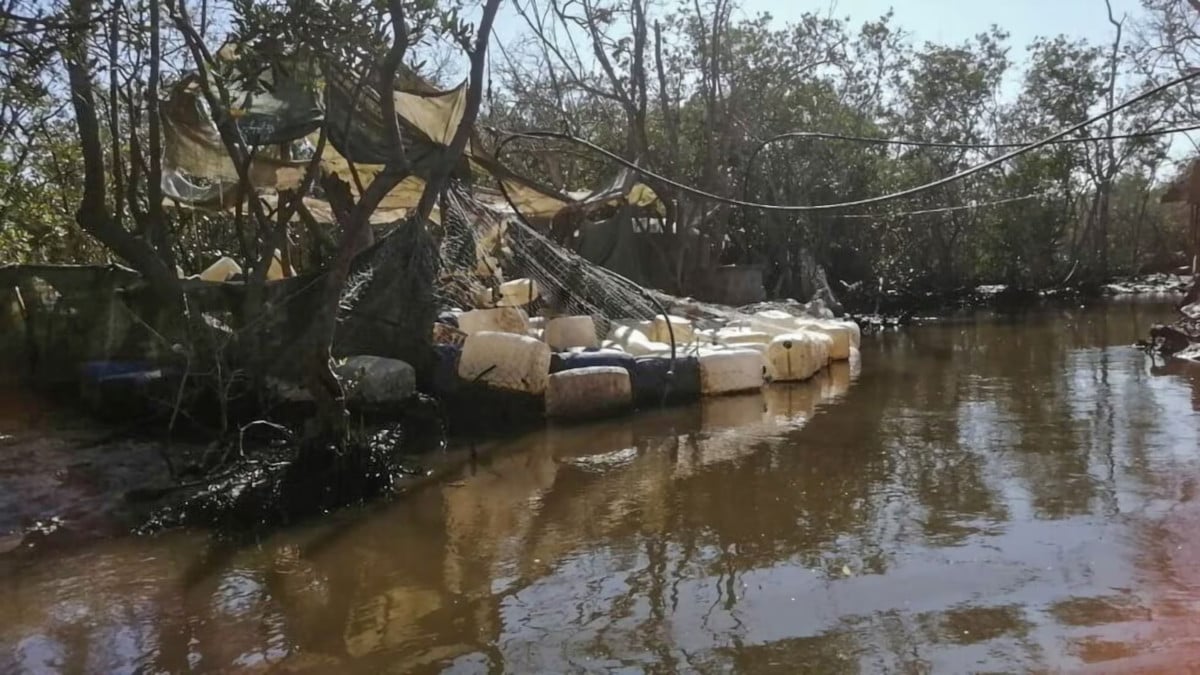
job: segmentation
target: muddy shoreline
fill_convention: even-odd
[[[1191,275],[1156,273],[1136,277],[1116,278],[1107,283],[1076,284],[1039,289],[1027,289],[999,284],[964,287],[950,291],[915,293],[892,293],[882,299],[860,300],[850,297],[843,300],[847,316],[859,321],[865,331],[902,325],[914,320],[932,320],[964,310],[991,309],[1002,311],[1023,311],[1063,303],[1103,301],[1107,299],[1136,298],[1143,300],[1161,298],[1164,302],[1182,298],[1192,286]]]
[[[1156,273],[1136,277],[1118,278],[1104,284],[1081,284],[1037,290],[1023,289],[1001,285],[981,286],[944,293],[896,295],[874,306],[888,309],[867,311],[862,304],[847,303],[847,317],[859,323],[865,334],[896,328],[913,322],[926,323],[948,319],[961,312],[984,309],[1007,313],[1019,313],[1065,305],[1086,305],[1113,300],[1172,303],[1179,310],[1175,319],[1170,322],[1146,326],[1146,335],[1135,345],[1157,357],[1200,364],[1200,290],[1191,274]],[[1180,306],[1190,301],[1191,306]]]

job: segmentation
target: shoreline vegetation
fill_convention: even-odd
[[[33,397],[19,393],[13,399],[33,410],[27,427],[6,435],[1,441],[10,460],[11,506],[23,522],[5,522],[0,547],[9,551],[40,546],[38,542],[68,541],[130,531],[146,533],[184,525],[209,527],[225,536],[245,536],[357,504],[392,498],[477,456],[476,449],[543,424],[539,402],[516,400],[502,393],[457,403],[467,409],[456,416],[446,411],[451,402],[420,395],[411,403],[358,418],[356,435],[363,463],[338,468],[320,462],[323,452],[304,453],[294,446],[286,425],[249,427],[233,449],[184,431],[166,443],[156,427],[139,422],[110,423],[77,400]],[[1123,298],[1178,301],[1189,279],[1173,275],[1150,275],[1115,282],[1094,290],[1017,295],[997,286],[971,290],[947,302],[911,307],[905,316],[850,315],[867,335],[878,330],[898,330],[907,322],[934,320],[964,310],[1030,311],[1062,303],[1119,301]],[[764,303],[742,308],[746,313],[769,311],[803,312],[803,306],[785,301]],[[471,425],[454,425],[484,406],[501,411]],[[44,505],[36,514],[18,505],[19,499]],[[507,413],[523,407],[523,424]],[[361,480],[342,479],[334,486],[329,475],[343,475]],[[57,477],[78,475],[76,480],[60,481]]]

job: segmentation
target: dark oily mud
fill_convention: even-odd
[[[158,507],[137,532],[144,534],[180,526],[207,526],[225,534],[251,532],[293,523],[392,494],[401,476],[419,470],[415,463],[406,465],[402,461],[403,431],[395,428],[384,430],[342,446],[326,441],[312,441],[271,451],[257,451],[252,458],[240,459],[181,489],[168,505]]]
[[[0,397],[0,552],[123,533],[136,518],[136,511],[121,496],[143,485],[171,480],[168,468],[161,456],[161,440],[135,436],[136,428],[125,425],[109,425],[62,407],[59,402],[25,391],[6,390]],[[190,449],[182,446],[174,451],[185,457]]]
[[[205,526],[226,534],[259,532],[394,495],[404,479],[428,474],[419,457],[446,446],[445,425],[437,402],[421,395],[395,421],[382,422],[382,412],[360,413],[345,442],[323,436],[300,436],[281,426],[265,424],[282,436],[272,447],[256,447],[249,453],[239,446],[234,460],[198,470],[196,479],[164,488],[165,504],[159,504],[137,532],[145,534],[180,526]],[[155,490],[147,490],[138,495],[153,503],[161,501]]]
[[[178,526],[201,526],[225,534],[247,534],[329,513],[341,507],[392,496],[407,480],[429,474],[423,456],[445,447],[445,418],[436,402],[421,395],[401,411],[356,410],[350,421],[352,443],[347,450],[335,452],[313,442],[301,443],[302,425],[250,424],[221,443],[177,433],[172,442],[160,425],[113,423],[26,390],[7,392],[0,402],[0,555],[60,544],[66,546],[132,531],[147,533]]]

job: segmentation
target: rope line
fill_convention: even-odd
[[[1025,147],[1022,143],[955,143],[847,135],[828,132],[793,131],[780,134],[767,139],[758,144],[748,158],[743,180],[743,199],[749,199],[749,187],[758,156],[766,147],[785,140],[802,139],[838,140],[878,145],[955,149],[1004,149]],[[1061,138],[1049,142],[1044,145],[1065,145],[1100,141],[1133,139],[1157,137],[1200,131],[1200,124],[1156,130],[1149,130],[1096,137],[1086,136],[1079,138]]]
[[[828,140],[843,140],[868,144],[956,149],[1006,149],[1023,147],[1029,143],[957,143],[847,135],[829,132],[792,131],[780,134],[767,139],[760,144],[759,148],[784,140],[799,138],[814,138]],[[1200,124],[1156,130],[1148,130],[1095,137],[1087,136],[1069,139],[1063,138],[1052,141],[1046,145],[1074,144],[1088,142],[1145,138],[1200,131]]]
[[[894,213],[866,214],[833,214],[833,217],[845,219],[877,219],[883,217],[895,218],[919,215],[925,215],[989,207],[1030,200],[1048,196],[1051,192],[1042,192],[985,202],[980,202],[960,205]]]
[[[641,175],[700,198],[727,205],[773,212],[828,212],[853,207],[872,205],[916,195],[961,180],[1059,140],[1166,90],[1200,76],[1200,70],[1195,70],[1149,89],[1117,105],[1076,124],[999,156],[937,180],[893,193],[851,201],[817,205],[790,205],[768,204],[720,196],[676,181],[639,166],[635,163],[594,143],[567,133],[539,130],[509,133],[497,146],[496,159],[501,162],[505,146],[514,141],[522,139],[555,139],[569,142],[588,149]]]

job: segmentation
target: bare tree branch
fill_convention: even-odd
[[[450,145],[444,150],[440,161],[431,173],[418,205],[417,212],[422,220],[427,219],[444,188],[446,183],[463,154],[471,137],[482,99],[482,94],[489,41],[493,25],[501,0],[487,0],[484,6],[474,49],[470,54],[470,75],[464,111]]]
[[[84,164],[83,198],[76,215],[77,222],[86,231],[148,278],[154,291],[174,306],[182,303],[182,293],[175,274],[145,241],[135,237],[115,221],[107,203],[106,170],[89,57],[86,49],[87,31],[74,31],[63,54]],[[89,26],[94,0],[71,0],[69,7],[70,14],[75,23]]]

